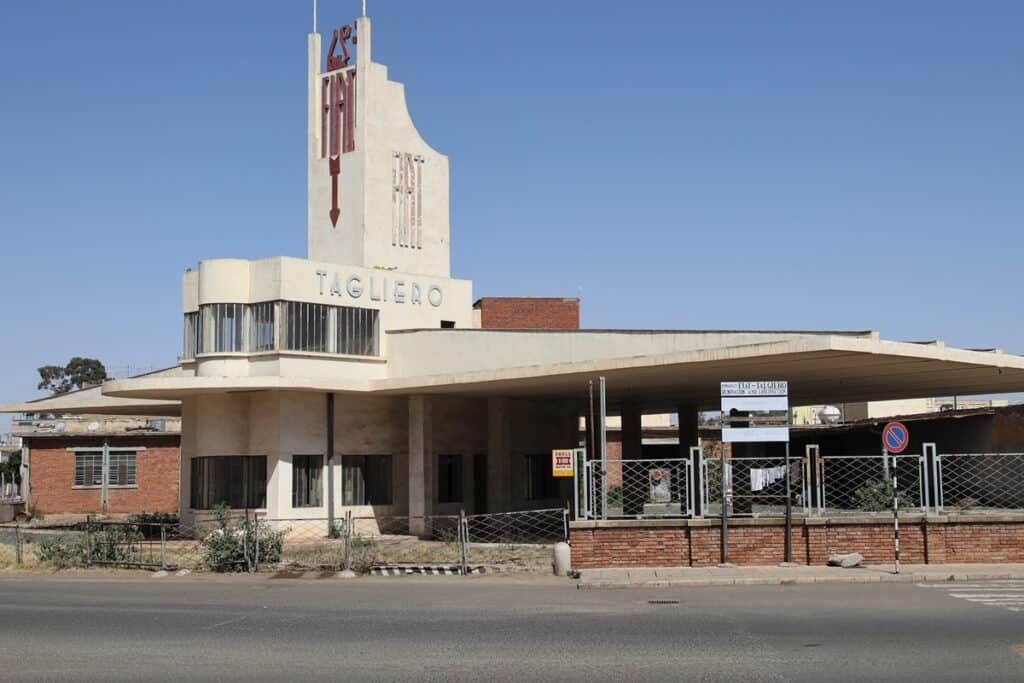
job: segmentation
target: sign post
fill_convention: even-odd
[[[728,511],[734,496],[731,473],[725,453],[724,443],[785,442],[785,456],[785,562],[792,562],[791,532],[792,528],[791,481],[789,443],[788,381],[733,381],[721,382],[722,442],[721,466],[722,472],[721,560],[723,564],[728,563]]]
[[[882,444],[883,462],[887,464],[890,453],[892,454],[891,474],[892,496],[893,500],[892,504],[894,527],[894,566],[896,575],[900,572],[899,514],[898,480],[897,475],[897,455],[905,450],[909,444],[909,431],[902,423],[892,422],[887,424],[882,433]]]

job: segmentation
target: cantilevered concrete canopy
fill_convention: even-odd
[[[388,375],[380,379],[348,379],[275,376],[214,377],[145,377],[108,382],[102,391],[109,397],[169,399],[210,392],[278,390],[398,395],[417,394],[524,397],[561,399],[585,396],[587,381],[601,374],[607,378],[610,403],[637,402],[652,410],[687,405],[708,409],[717,406],[720,380],[788,379],[792,405],[831,403],[955,394],[964,395],[1024,391],[1024,357],[991,350],[952,349],[939,342],[918,343],[885,341],[874,332],[837,332],[582,330],[577,331],[427,330],[391,332]]]
[[[78,413],[132,415],[173,416],[180,416],[180,402],[174,399],[160,398],[152,399],[133,397],[123,397],[105,394],[100,385],[55,396],[20,403],[0,404],[0,413],[32,413],[73,414]],[[138,376],[142,378],[173,378],[181,376],[181,369],[177,366]]]

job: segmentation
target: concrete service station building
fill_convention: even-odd
[[[180,403],[182,423],[180,489],[182,519],[201,517],[222,501],[279,519],[327,517],[346,513],[407,515],[412,533],[422,533],[430,515],[511,511],[564,505],[574,494],[572,478],[551,478],[551,450],[579,448],[589,408],[588,384],[605,377],[609,413],[622,416],[622,460],[643,459],[641,417],[646,413],[679,413],[678,458],[687,459],[698,442],[698,413],[719,408],[720,382],[728,380],[786,380],[792,405],[1024,391],[1024,358],[994,350],[953,349],[940,342],[917,343],[884,340],[873,331],[499,329],[482,327],[471,282],[451,277],[448,158],[428,145],[416,130],[400,83],[389,80],[387,67],[373,60],[370,19],[362,17],[336,33],[325,55],[319,33],[308,37],[308,258],[213,259],[185,272],[182,281],[183,356],[174,371],[106,382],[102,398]],[[578,522],[587,532],[612,522]],[[751,453],[766,446],[744,444]]]

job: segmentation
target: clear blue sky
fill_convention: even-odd
[[[453,160],[453,274],[474,280],[476,295],[578,295],[587,327],[876,329],[889,339],[946,339],[949,344],[1024,352],[1020,265],[1024,250],[1024,2],[765,2],[370,0],[375,55],[406,88],[414,121],[427,140]],[[305,255],[305,44],[310,25],[310,1],[211,0],[176,2],[24,0],[5,3],[0,30],[2,101],[0,188],[2,327],[0,338],[0,403],[36,397],[36,367],[81,355],[98,357],[113,368],[171,365],[181,346],[180,273],[202,258]],[[321,28],[349,22],[359,10],[358,0],[321,0]]]

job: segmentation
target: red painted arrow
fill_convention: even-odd
[[[336,227],[340,212],[339,208],[338,185],[338,177],[340,173],[340,159],[336,157],[330,159],[329,164],[332,188],[332,206],[330,215],[332,226]]]

